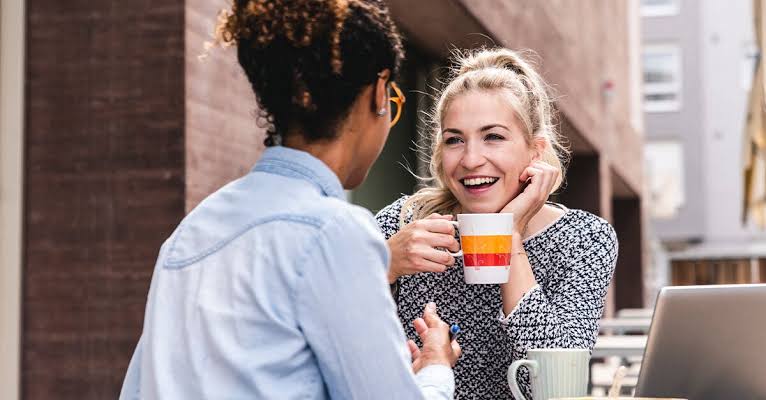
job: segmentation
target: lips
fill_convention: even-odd
[[[488,190],[500,179],[498,177],[486,176],[469,176],[459,179],[459,180],[467,192],[474,194],[479,194]]]

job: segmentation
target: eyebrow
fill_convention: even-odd
[[[493,128],[499,127],[504,129],[508,131],[510,131],[510,129],[504,125],[497,123],[493,123],[495,124],[490,124],[483,126],[478,130],[482,132],[489,130]],[[442,133],[447,133],[462,134],[463,132],[458,129],[454,128],[447,128],[442,131]]]
[[[495,123],[496,124],[491,124],[483,126],[480,130],[480,131],[484,131],[489,130],[493,128],[498,127],[502,128],[508,131],[510,131],[510,129],[504,125]]]

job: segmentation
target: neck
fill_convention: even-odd
[[[306,141],[305,136],[299,131],[291,131],[283,140],[283,146],[306,152],[319,159],[331,169],[339,179],[342,185],[346,188],[351,174],[352,168],[351,164],[352,158],[352,154],[348,149],[354,147],[348,147],[342,139],[343,134],[336,138],[320,140],[312,142]]]
[[[521,233],[523,237],[526,238],[539,232],[561,217],[565,212],[559,208],[545,204],[532,218],[527,226],[526,232]]]

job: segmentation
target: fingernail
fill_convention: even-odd
[[[429,302],[428,304],[427,302],[426,309],[430,312],[435,312],[436,310],[436,304],[433,302]]]

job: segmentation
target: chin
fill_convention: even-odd
[[[497,213],[501,211],[505,204],[501,205],[487,203],[483,204],[479,204],[473,203],[475,204],[465,205],[461,204],[461,208],[463,209],[464,213]]]
[[[366,179],[369,172],[369,169],[362,174],[356,174],[349,177],[343,184],[343,188],[346,190],[351,190],[355,189],[361,185]]]

